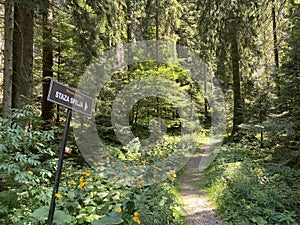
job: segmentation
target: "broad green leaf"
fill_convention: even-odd
[[[63,211],[59,210],[56,210],[54,214],[53,223],[58,224],[69,223],[73,218],[73,217],[67,214]]]
[[[109,216],[105,216],[99,220],[95,221],[92,222],[92,225],[105,225],[116,224],[120,224],[124,222],[124,220],[122,218]]]
[[[49,207],[44,206],[42,207],[41,207],[35,210],[30,216],[31,217],[32,217],[37,220],[42,221],[47,219],[48,218],[49,208]]]
[[[73,218],[73,217],[65,213],[64,211],[60,210],[55,210],[54,214],[53,221],[54,224],[58,224],[69,223]],[[39,221],[43,221],[47,220],[49,211],[49,207],[48,206],[44,206],[35,210],[30,216],[31,217]]]

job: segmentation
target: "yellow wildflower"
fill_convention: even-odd
[[[140,184],[142,184],[146,181],[142,180],[141,180],[137,183]]]
[[[138,217],[133,217],[133,219],[136,223],[140,225],[141,223]]]
[[[77,186],[80,188],[85,188],[86,190],[86,184],[87,186],[88,182],[79,182],[81,183]]]
[[[82,182],[84,179],[84,177],[82,175],[79,180]]]
[[[54,195],[56,196],[55,197],[59,199],[62,198],[62,195],[58,193]]]
[[[62,175],[65,175],[67,173],[65,172],[61,172]]]
[[[71,183],[72,185],[76,185],[76,181],[72,179]]]
[[[122,209],[120,207],[116,209],[116,212],[120,213],[121,211],[122,213]]]
[[[28,171],[29,176],[30,175],[33,175],[33,172],[32,171]]]
[[[68,167],[67,170],[72,170],[72,165]]]
[[[87,180],[92,181],[93,181],[93,178],[90,178]]]
[[[133,213],[134,217],[138,217],[139,213],[136,211],[135,213],[134,211],[134,215]]]
[[[171,170],[169,171],[170,177],[171,180],[175,180],[176,176],[176,171],[175,170]]]

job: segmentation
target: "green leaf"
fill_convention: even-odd
[[[49,207],[44,206],[42,207],[41,207],[35,210],[30,216],[39,221],[43,221],[47,219],[48,217]]]
[[[55,210],[54,214],[53,221],[54,224],[58,224],[69,223],[73,218],[73,217],[65,213],[64,211],[60,210]],[[31,217],[39,221],[46,221],[48,217],[49,209],[49,207],[48,206],[44,206],[35,210],[30,216]]]
[[[268,221],[267,221],[260,216],[255,216],[249,219],[251,220],[251,221],[256,223],[260,225],[263,225],[268,224]]]
[[[92,225],[105,225],[116,224],[120,224],[124,222],[124,220],[123,219],[119,217],[109,216],[105,216],[99,220],[95,221],[92,222]]]
[[[60,224],[64,223],[68,223],[71,222],[72,219],[75,219],[73,217],[67,214],[63,211],[59,210],[56,210],[54,214],[53,223]]]
[[[76,195],[74,191],[69,191],[67,195],[69,197],[67,198],[74,199]]]
[[[7,150],[6,146],[2,144],[0,144],[0,152],[3,153],[1,152],[6,152]]]

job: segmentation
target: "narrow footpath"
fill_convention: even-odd
[[[207,193],[203,190],[201,190],[201,183],[202,173],[200,168],[199,170],[199,166],[202,156],[203,158],[206,152],[214,147],[218,142],[214,141],[210,142],[204,143],[202,147],[196,150],[195,154],[193,156],[189,161],[186,166],[180,181],[180,192],[182,197],[183,203],[183,207],[185,211],[184,215],[186,219],[188,225],[226,225],[217,216],[209,199]]]

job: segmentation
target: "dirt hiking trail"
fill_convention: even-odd
[[[188,225],[226,225],[217,216],[205,190],[201,190],[201,182],[203,166],[199,164],[207,163],[204,158],[209,151],[218,145],[219,141],[211,141],[205,143],[199,148],[197,148],[194,154],[186,165],[180,181],[180,192],[182,197],[184,212],[185,210],[184,216],[186,219]]]

